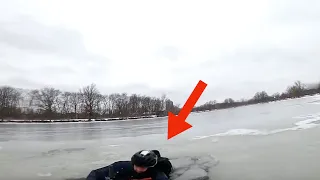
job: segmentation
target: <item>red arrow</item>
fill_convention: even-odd
[[[185,122],[188,116],[191,112],[195,105],[205,89],[207,85],[207,84],[200,80],[195,88],[182,108],[177,116],[175,116],[172,112],[168,112],[168,136],[167,138],[168,140],[177,135],[187,130],[193,126],[186,122]]]

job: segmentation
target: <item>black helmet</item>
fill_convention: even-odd
[[[157,163],[157,156],[154,152],[147,150],[142,150],[136,153],[132,156],[131,161],[134,165],[141,167],[152,167],[156,165]]]

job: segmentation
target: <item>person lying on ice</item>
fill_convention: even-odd
[[[173,169],[172,165],[168,158],[164,157],[161,157],[159,150],[142,150],[137,152],[132,156],[131,161],[118,161],[111,164],[107,166],[91,171],[85,180],[109,180],[107,179],[116,180],[168,180],[170,174]]]

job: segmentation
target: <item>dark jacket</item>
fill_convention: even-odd
[[[148,168],[147,172],[139,173],[135,172],[132,164],[131,161],[119,161],[110,165],[94,170],[93,169],[87,177],[86,180],[106,180],[106,177],[109,177],[115,180],[132,180],[136,179],[145,180],[168,180],[168,177],[162,172],[154,168]]]

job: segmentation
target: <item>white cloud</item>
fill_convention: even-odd
[[[160,96],[164,91],[176,102],[182,105],[200,78],[209,84],[200,102],[216,99],[220,100],[228,97],[239,98],[252,96],[257,90],[282,91],[296,79],[310,82],[319,80],[320,72],[317,68],[320,64],[318,51],[320,23],[319,1],[301,1],[251,0],[239,1],[235,0],[215,1],[167,1],[122,1],[48,0],[8,1],[0,0],[0,60],[1,70],[0,83],[26,87],[39,87],[43,85],[53,85],[59,88],[75,90],[94,81],[103,92],[109,93],[114,91],[129,92],[138,92]]]

